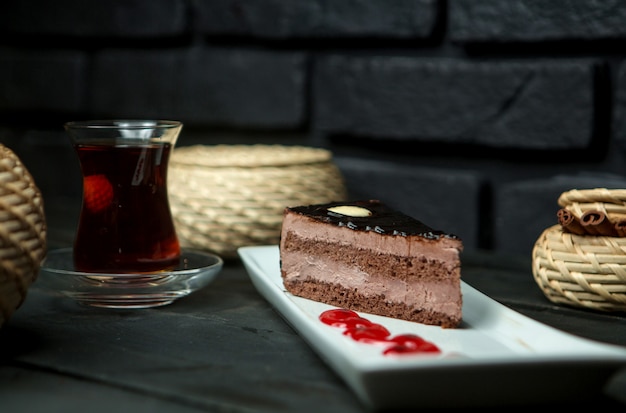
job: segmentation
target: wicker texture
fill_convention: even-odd
[[[568,232],[560,225],[554,225],[544,230],[534,245],[532,256],[533,260],[532,269],[534,279],[548,299],[552,302],[601,311],[626,311],[626,237],[620,237],[597,235],[579,235]],[[609,219],[617,219],[626,213],[626,190],[610,190],[602,188],[583,190],[574,190],[563,193],[558,200],[558,204],[572,212],[578,218],[587,211],[600,211],[606,213]]]
[[[28,288],[37,278],[41,264],[46,252],[46,223],[42,196],[33,179],[18,157],[8,148],[0,144],[0,326],[4,324],[23,302],[27,295]]]
[[[332,154],[325,149],[296,146],[270,145],[195,145],[175,149],[170,160],[168,184],[171,207],[181,245],[215,252],[225,258],[237,258],[237,248],[243,246],[273,244],[278,244],[284,208],[289,206],[345,200],[346,194],[343,178],[339,170],[332,160]]]
[[[606,213],[610,218],[614,215],[619,216],[626,215],[626,190],[617,189],[595,188],[596,189],[573,190],[568,191],[561,194],[558,200],[559,205],[569,210],[580,218],[585,212],[595,210]]]

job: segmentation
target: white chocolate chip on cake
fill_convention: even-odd
[[[331,212],[337,213],[342,215],[356,217],[364,217],[371,216],[372,212],[366,208],[355,206],[345,205],[340,206],[336,206],[327,209]]]

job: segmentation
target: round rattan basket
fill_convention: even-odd
[[[168,189],[170,196],[170,204],[181,246],[206,250],[216,253],[226,259],[236,258],[238,247],[271,244],[278,244],[284,208],[290,206],[345,200],[346,192],[343,177],[334,162],[330,151],[313,147],[259,144],[255,145],[196,145],[176,148],[171,156],[168,175]]]
[[[544,230],[535,243],[532,254],[532,271],[534,279],[549,300],[556,303],[600,311],[626,311],[626,237],[618,236],[579,234],[569,232],[560,223]],[[626,213],[626,191],[599,188],[587,190],[574,190],[563,193],[558,202],[560,206],[567,209],[577,220],[588,211],[598,211],[606,215],[611,222],[619,222]]]
[[[4,324],[22,304],[26,298],[29,287],[37,278],[41,264],[46,252],[46,223],[42,196],[32,177],[20,160],[10,149],[0,144],[0,327]]]

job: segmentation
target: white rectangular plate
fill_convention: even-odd
[[[579,338],[535,321],[493,300],[463,282],[463,322],[458,329],[448,329],[368,314],[360,315],[387,328],[393,334],[415,334],[437,345],[443,353],[435,355],[382,355],[381,346],[357,342],[342,334],[340,329],[323,324],[318,318],[322,312],[335,307],[295,296],[286,291],[281,278],[278,245],[239,248],[238,252],[255,287],[316,352],[347,384],[365,405],[373,409],[505,405],[561,401],[571,402],[598,395],[609,378],[621,367],[626,367],[626,348]]]

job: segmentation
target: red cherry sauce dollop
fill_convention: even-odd
[[[386,346],[382,353],[386,355],[392,354],[439,353],[442,352],[435,344],[413,334],[405,334],[397,335],[392,337],[390,332],[384,326],[370,321],[360,316],[354,311],[346,309],[333,309],[322,312],[319,317],[321,322],[330,326],[343,329],[343,334],[359,342],[374,344],[382,344]]]

